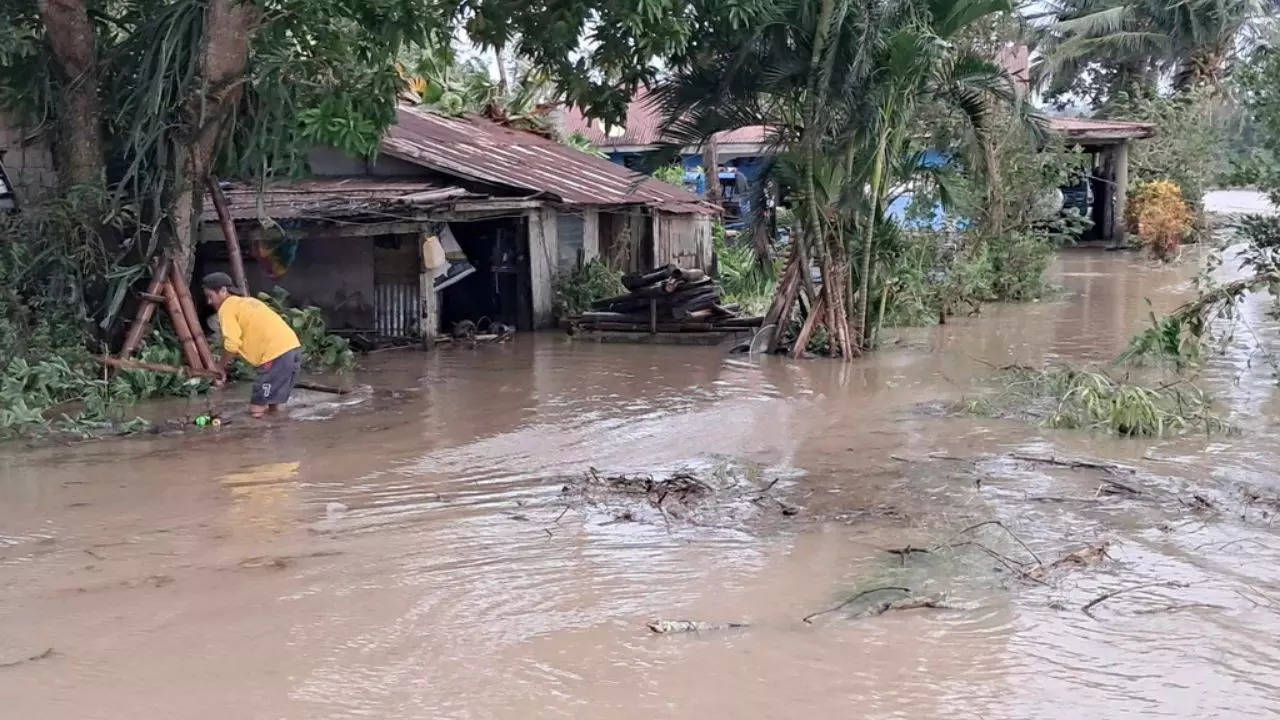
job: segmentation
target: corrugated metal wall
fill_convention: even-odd
[[[418,336],[420,320],[420,286],[417,280],[410,282],[398,282],[379,280],[375,284],[375,331],[380,336],[395,338],[412,338]]]
[[[419,265],[419,249],[420,235],[380,235],[374,241],[374,329],[378,336],[394,338],[409,338],[418,336],[421,316]]]

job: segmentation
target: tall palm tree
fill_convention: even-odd
[[[719,130],[758,124],[770,127],[781,157],[775,165],[791,192],[798,225],[793,256],[797,277],[781,281],[770,316],[779,320],[771,346],[775,346],[798,294],[806,298],[810,316],[797,340],[798,352],[815,326],[824,324],[834,347],[847,359],[868,347],[873,330],[869,311],[878,237],[886,232],[889,191],[919,173],[919,167],[902,161],[919,132],[923,106],[943,104],[966,117],[974,140],[983,143],[995,105],[1015,102],[1014,82],[996,63],[963,50],[960,36],[982,18],[1012,11],[1008,0],[781,0],[744,36],[695,58],[657,88],[656,96],[667,119],[666,132],[675,142],[702,142]],[[808,267],[818,266],[822,283],[811,283]]]
[[[1235,58],[1250,46],[1260,22],[1280,8],[1278,0],[1050,0],[1046,4],[1053,21],[1042,29],[1041,56],[1036,68],[1036,78],[1047,83],[1051,96],[1082,90],[1095,105],[1102,105],[1119,91],[1152,90],[1163,76],[1171,79],[1176,89],[1220,84]]]

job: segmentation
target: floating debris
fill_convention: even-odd
[[[648,622],[647,626],[654,634],[667,634],[694,633],[743,628],[749,627],[749,624],[732,622],[726,623],[714,623],[686,620],[657,620]]]

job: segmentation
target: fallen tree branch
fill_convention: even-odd
[[[1097,619],[1091,614],[1091,609],[1103,602],[1123,594],[1135,591],[1154,587],[1183,588],[1189,587],[1189,584],[1181,581],[1157,581],[1130,586],[1118,589],[1104,594],[1092,600],[1081,608],[1082,612],[1092,618]]]
[[[988,520],[967,527],[953,535],[951,539],[935,548],[950,547],[955,539],[972,531],[989,525],[998,526],[1032,556],[1037,564],[1043,564],[1039,556],[1017,535],[999,520]]]
[[[0,663],[0,668],[14,667],[20,665],[30,662],[34,662],[52,657],[55,653],[54,648],[50,647],[41,653],[17,660],[4,662]]]
[[[816,612],[802,618],[803,622],[810,624],[814,618],[840,610],[865,596],[879,592],[890,591],[898,591],[909,595],[912,592],[910,588],[895,586],[886,586],[866,590],[860,592],[837,605],[828,609]]]
[[[1134,469],[1115,464],[1102,461],[1086,460],[1064,458],[1060,459],[1055,456],[1040,456],[1017,453],[1011,453],[1006,456],[1012,459],[1026,462],[1046,464],[1074,469],[1096,469],[1111,472],[1123,472],[1131,474],[1136,473]]]
[[[944,603],[944,598],[940,595],[912,597],[891,601],[884,601],[860,613],[857,617],[868,617],[880,615],[892,611],[918,609],[954,609]]]

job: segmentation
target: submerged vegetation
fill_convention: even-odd
[[[1191,383],[1180,380],[1153,387],[1116,379],[1106,373],[1062,367],[1035,369],[1017,367],[1004,370],[997,380],[1001,385],[1000,390],[992,395],[964,402],[962,409],[980,415],[1032,419],[1050,428],[1090,430],[1131,437],[1160,437],[1188,432],[1221,433],[1233,428],[1213,412],[1209,398]]]

